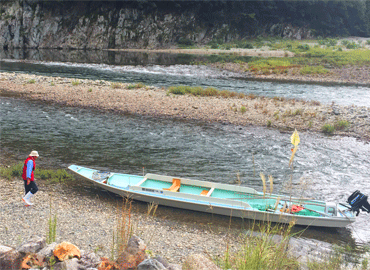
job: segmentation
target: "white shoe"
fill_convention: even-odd
[[[29,191],[22,199],[26,206],[34,205],[33,204],[32,202],[31,204],[31,198],[35,195],[33,194]]]

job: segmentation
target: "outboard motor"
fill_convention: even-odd
[[[356,190],[353,194],[348,197],[347,201],[351,207],[351,209],[353,212],[357,212],[356,216],[358,216],[360,211],[361,210],[370,213],[370,205],[367,200],[368,196],[367,196],[363,194],[358,190]]]

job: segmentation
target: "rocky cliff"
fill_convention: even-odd
[[[180,43],[196,43],[203,44],[215,39],[226,41],[265,33],[300,39],[310,37],[310,31],[304,27],[295,27],[288,23],[256,22],[255,13],[241,13],[241,11],[225,10],[212,2],[205,3],[165,1],[149,2],[141,1],[72,1],[12,0],[7,2],[2,1],[0,5],[0,44],[2,48],[65,48],[82,49],[135,48],[164,48]],[[234,10],[239,8],[235,5]]]

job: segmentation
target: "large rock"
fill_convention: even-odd
[[[76,257],[79,259],[81,258],[81,254],[79,248],[74,245],[68,242],[62,242],[56,246],[53,252],[53,255],[59,259],[61,261],[63,261],[71,258]]]
[[[72,258],[72,259],[59,262],[53,265],[52,269],[55,270],[81,270],[80,266],[79,268],[78,259],[76,258]],[[83,268],[81,269],[85,269],[87,268]]]
[[[20,269],[23,256],[21,253],[14,249],[10,247],[0,245],[0,269],[13,270],[18,270]]]
[[[217,266],[209,259],[203,255],[201,254],[190,254],[185,260],[185,261],[182,266],[182,270],[220,270],[222,269]]]
[[[140,263],[137,268],[139,270],[166,270],[167,268],[161,263],[158,260],[154,259],[146,259]]]
[[[132,236],[128,242],[128,244],[124,252],[121,253],[118,258],[117,261],[118,266],[120,270],[124,270],[132,268],[136,268],[141,262],[147,258],[147,256],[145,252],[146,246],[143,240],[142,240],[136,236]]]
[[[44,259],[47,263],[53,255],[53,252],[57,245],[57,244],[58,243],[54,242],[45,247],[37,253],[38,256],[44,258]]]
[[[80,268],[85,269],[93,268],[98,266],[102,261],[101,259],[96,253],[92,252],[88,252],[82,251],[80,260],[78,262],[80,266]]]
[[[23,253],[36,253],[42,249],[46,246],[46,240],[44,237],[36,236],[32,236],[30,240],[24,243],[20,246],[17,249],[18,252]]]

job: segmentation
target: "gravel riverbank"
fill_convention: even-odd
[[[59,184],[49,185],[40,181],[38,183],[40,190],[34,197],[34,205],[26,208],[21,200],[23,193],[23,181],[19,179],[11,181],[0,178],[2,189],[0,200],[0,234],[1,244],[16,247],[30,239],[32,235],[47,236],[48,223],[50,216],[57,215],[57,227],[56,234],[57,242],[68,241],[87,251],[93,251],[102,256],[110,257],[113,240],[113,233],[117,231],[117,221],[121,215],[122,198],[112,197],[95,189],[87,191],[81,188],[64,187]],[[235,250],[239,242],[239,234],[241,230],[203,224],[193,224],[183,221],[175,221],[163,217],[163,213],[158,216],[149,215],[142,210],[143,204],[139,202],[132,202],[131,221],[133,233],[143,239],[152,255],[159,255],[171,263],[178,264],[182,263],[187,256],[193,253],[208,254],[215,258],[223,255],[228,245],[231,250]],[[158,211],[167,211],[159,206]]]
[[[364,140],[370,140],[370,108],[354,106],[324,105],[314,101],[309,102],[301,100],[290,100],[283,98],[272,98],[260,97],[251,95],[245,98],[201,97],[186,95],[177,95],[167,94],[167,90],[155,87],[134,85],[104,81],[80,80],[65,78],[12,73],[0,73],[0,94],[16,96],[29,99],[61,104],[67,106],[73,106],[91,108],[119,113],[143,115],[153,117],[193,120],[204,122],[217,122],[236,125],[256,125],[290,131],[296,129],[300,131],[307,130],[320,133],[325,124],[335,126],[344,121],[348,122],[348,126],[335,129],[332,134],[360,138]]]

